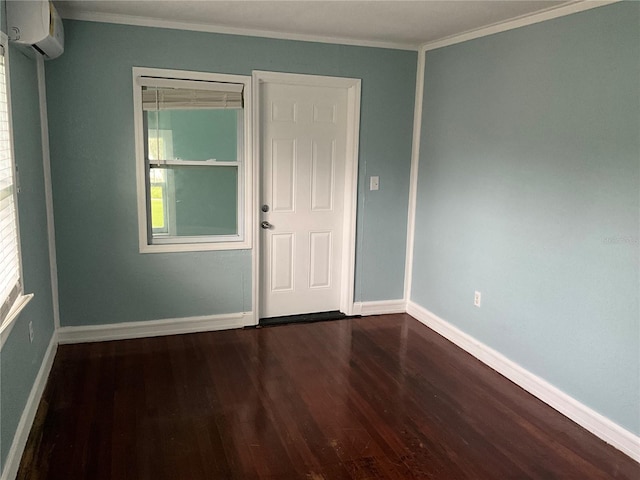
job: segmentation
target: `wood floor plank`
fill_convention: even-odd
[[[400,314],[347,320],[76,345],[60,345],[18,473],[18,479],[164,480],[237,479],[245,480],[502,479],[640,479],[640,465],[535,398],[409,316]]]

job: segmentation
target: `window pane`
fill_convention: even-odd
[[[238,234],[238,166],[172,166],[166,168],[153,170],[164,170],[167,180],[163,198],[166,202],[161,213],[153,213],[154,192],[152,186],[152,216],[154,224],[154,239],[167,235],[155,230],[156,218],[162,218],[165,225],[168,224],[168,235],[173,236],[234,235]],[[161,198],[160,191],[155,193],[157,199]],[[156,206],[159,212],[162,207]]]
[[[237,149],[238,141],[238,116],[243,111],[238,109],[171,109],[171,110],[145,111],[147,131],[149,160],[198,160],[239,161]]]
[[[152,227],[154,231],[165,230],[165,200],[164,195],[166,190],[164,185],[158,185],[151,183],[151,205]]]

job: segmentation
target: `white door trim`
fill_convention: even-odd
[[[347,124],[348,128],[346,146],[343,239],[343,252],[341,262],[341,283],[340,310],[348,315],[353,315],[354,309],[356,226],[358,174],[361,79],[260,71],[252,71],[253,103],[253,159],[254,212],[258,212],[260,208],[261,192],[261,182],[260,103],[260,85],[268,82],[293,85],[347,88]],[[258,324],[260,316],[260,257],[261,237],[258,222],[254,221],[253,229],[252,284],[252,300],[254,319],[254,324]],[[260,217],[254,215],[254,219]]]

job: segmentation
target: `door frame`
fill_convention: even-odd
[[[274,83],[291,85],[342,88],[347,89],[347,125],[344,196],[341,272],[340,310],[348,315],[352,315],[354,311],[356,240],[357,202],[360,122],[361,79],[351,78],[262,71],[252,71],[253,104],[253,173],[254,209],[252,263],[252,286],[253,324],[258,325],[260,316],[260,289],[262,280],[260,263],[261,241],[260,217],[258,213],[261,206],[262,161],[261,154],[261,103],[260,86],[265,83]]]

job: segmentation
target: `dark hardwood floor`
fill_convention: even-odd
[[[17,477],[23,479],[118,479],[188,480],[213,479],[579,479],[640,479],[640,466],[405,314],[327,322],[65,346],[60,347]]]

